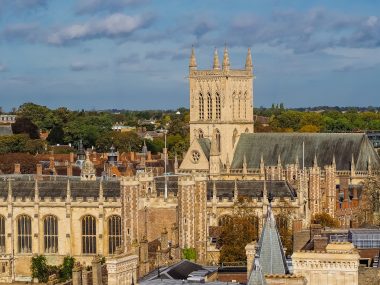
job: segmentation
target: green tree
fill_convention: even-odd
[[[40,281],[38,282],[46,282],[48,281],[49,273],[46,257],[43,255],[39,255],[32,257],[31,264],[31,266],[32,277],[36,278]]]
[[[59,125],[55,125],[51,130],[48,135],[47,140],[49,143],[53,145],[58,144],[63,144],[64,142],[64,132],[63,128]]]
[[[12,132],[15,134],[28,134],[28,136],[32,139],[38,139],[40,138],[39,131],[38,127],[28,118],[24,117],[18,117],[15,122],[12,126]]]
[[[74,267],[75,262],[75,258],[68,256],[64,257],[64,258],[62,266],[60,268],[59,275],[61,282],[66,281],[72,278],[72,271]]]
[[[111,131],[106,133],[102,136],[97,139],[96,143],[96,147],[98,151],[105,152],[109,151],[110,147],[113,145],[119,152],[140,151],[143,144],[143,140],[138,136],[136,132],[115,132]]]

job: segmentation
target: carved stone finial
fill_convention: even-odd
[[[219,58],[217,49],[215,48],[214,52],[213,65],[213,69],[216,70],[220,70]]]

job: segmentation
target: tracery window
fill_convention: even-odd
[[[26,215],[22,215],[18,218],[17,222],[18,236],[18,252],[21,253],[31,253],[32,251],[32,232],[31,221],[31,217],[30,217]]]
[[[215,101],[216,107],[216,119],[221,119],[221,109],[220,100],[220,96],[217,92],[216,95]]]
[[[199,119],[202,120],[204,119],[204,99],[202,94],[200,92],[199,97]]]
[[[47,253],[57,253],[58,251],[58,220],[56,216],[50,215],[44,218],[44,252]]]
[[[238,111],[238,116],[237,114],[239,120],[241,117],[241,94],[240,92],[237,100],[239,101],[237,101]]]
[[[210,93],[208,93],[207,102],[208,104],[207,105],[208,119],[211,120],[212,118],[212,98]]]
[[[1,253],[5,253],[5,218],[4,216],[0,216],[0,251]]]
[[[114,254],[117,248],[121,246],[122,233],[121,232],[121,217],[116,215],[114,215],[109,218],[108,223],[109,243],[109,254]]]
[[[82,218],[82,253],[85,254],[95,254],[96,252],[96,221],[95,217],[88,215]]]
[[[198,134],[198,138],[204,138],[204,134],[202,129],[199,129]]]

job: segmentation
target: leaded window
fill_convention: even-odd
[[[212,118],[212,98],[210,92],[209,94],[208,92],[207,103],[208,119],[211,120]]]
[[[58,251],[58,222],[57,217],[53,216],[54,215],[50,215],[44,218],[44,249],[45,253],[57,253]]]
[[[220,100],[220,96],[217,92],[216,95],[215,101],[216,107],[216,119],[221,119],[221,109]]]
[[[22,215],[18,218],[17,222],[18,236],[18,252],[21,253],[31,253],[32,251],[32,232],[31,217],[30,217],[26,215]]]
[[[96,221],[95,217],[89,215],[82,218],[82,253],[85,254],[95,254],[96,252]]]
[[[121,232],[121,217],[119,216],[114,215],[109,218],[108,223],[109,243],[109,254],[114,254],[117,248],[121,246],[122,233]]]
[[[204,119],[204,99],[202,94],[199,94],[199,119],[202,120]]]

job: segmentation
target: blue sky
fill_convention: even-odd
[[[380,106],[380,2],[375,0],[350,1],[346,0],[326,1],[280,0],[110,0],[0,0],[0,104],[6,111],[25,102],[33,102],[54,108],[64,106],[74,109],[98,109],[113,108],[140,109],[188,107],[188,84],[186,78],[191,45],[195,46],[199,68],[209,68],[212,63],[213,48],[218,47],[221,55],[225,42],[229,49],[232,68],[241,68],[244,64],[247,47],[252,47],[255,75],[254,106],[266,106],[282,102],[288,107],[297,107],[323,105],[337,106]]]

